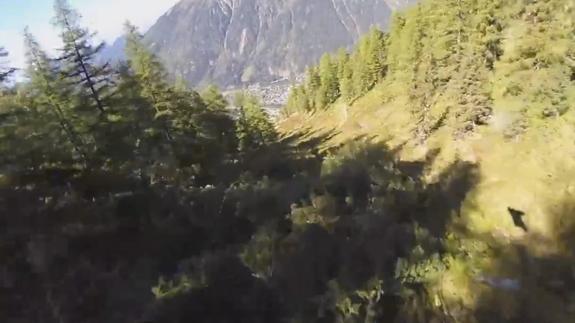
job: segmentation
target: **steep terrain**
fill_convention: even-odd
[[[395,18],[386,42],[384,79],[366,94],[351,98],[342,97],[326,108],[309,108],[323,87],[308,80],[295,96],[308,101],[307,110],[292,114],[281,122],[279,127],[285,134],[306,133],[305,142],[328,137],[322,146],[325,152],[337,154],[341,145],[370,146],[383,143],[396,153],[395,159],[402,163],[422,164],[423,171],[415,175],[429,185],[439,185],[445,189],[440,203],[401,194],[392,204],[403,205],[417,204],[417,208],[405,211],[405,216],[426,231],[407,262],[413,267],[407,271],[408,281],[420,283],[428,294],[430,307],[449,315],[447,322],[571,322],[574,316],[574,293],[564,291],[575,286],[572,263],[575,258],[574,230],[575,130],[575,3],[571,1],[429,0]],[[377,160],[363,165],[376,186],[381,175],[376,170]],[[425,242],[429,235],[439,239],[441,247]],[[365,159],[365,153],[356,149],[353,155]]]
[[[172,74],[183,77],[193,85],[214,82],[221,86],[272,81],[297,75],[308,65],[316,62],[323,53],[342,47],[349,47],[372,26],[387,27],[392,12],[415,1],[409,0],[289,0],[183,0],[162,16],[145,36],[153,51],[161,57]]]
[[[29,82],[0,90],[0,322],[149,323],[333,323],[484,323],[573,323],[575,311],[575,2],[562,0],[426,0],[394,18],[388,34],[374,29],[363,36],[352,51],[323,56],[307,73],[307,79],[294,89],[281,119],[274,125],[252,95],[234,97],[234,110],[214,85],[197,92],[171,80],[136,28],[127,28],[127,64],[107,68],[96,60],[97,45],[65,1],[57,1],[56,14],[65,47],[59,60],[44,52],[31,34],[26,34]]]

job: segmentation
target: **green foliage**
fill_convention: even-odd
[[[201,277],[195,280],[191,278],[186,275],[182,275],[174,280],[167,280],[163,277],[160,277],[157,285],[152,288],[152,292],[158,300],[180,296],[194,289],[200,289],[205,286],[205,282],[201,282]]]
[[[379,81],[385,76],[385,37],[384,33],[374,28],[365,36],[361,39],[355,53],[352,56],[351,60],[358,63],[354,66],[352,78],[355,88],[356,95],[360,95],[364,94],[368,91]]]
[[[340,76],[340,88],[342,97],[347,101],[351,100],[353,98],[357,97],[358,93],[354,84],[354,69],[351,63],[347,62],[343,67]]]
[[[530,126],[540,126],[545,119],[562,117],[570,110],[569,103],[575,92],[573,85],[573,21],[570,15],[574,9],[561,1],[552,0],[534,3],[519,0],[508,4],[498,0],[483,1],[465,0],[436,0],[423,2],[404,13],[395,15],[389,34],[373,29],[361,39],[352,53],[340,51],[335,59],[326,54],[317,67],[310,68],[306,83],[293,89],[285,113],[323,109],[340,98],[349,103],[362,96],[385,78],[385,86],[381,90],[389,100],[406,101],[405,107],[417,120],[413,128],[414,136],[423,142],[434,132],[445,126],[449,126],[454,136],[460,138],[488,124],[495,114],[512,115],[514,125],[521,124],[523,131]],[[509,128],[506,132],[516,137],[520,132]],[[337,73],[338,86],[332,81]],[[551,39],[555,45],[548,46]]]
[[[438,281],[443,273],[447,270],[447,260],[443,259],[438,252],[440,249],[432,244],[427,246],[422,245],[426,241],[420,241],[418,245],[412,250],[409,259],[400,259],[396,264],[395,272],[396,278],[406,284],[425,284],[432,285]],[[416,232],[423,230],[420,228],[416,228]]]
[[[27,53],[28,63],[27,75],[29,79],[27,89],[30,93],[39,114],[43,115],[43,124],[36,125],[34,129],[50,134],[51,140],[55,140],[54,135],[67,138],[62,142],[68,141],[73,148],[73,152],[67,152],[73,160],[81,160],[84,164],[88,163],[90,147],[71,121],[73,117],[71,114],[72,102],[67,96],[67,92],[61,90],[66,88],[65,81],[58,72],[58,66],[47,55],[40,47],[33,36],[27,29],[24,34]],[[60,148],[65,151],[67,147],[63,142]],[[59,124],[58,129],[53,125]]]
[[[337,202],[334,196],[314,196],[310,197],[311,205],[297,208],[293,208],[290,215],[290,219],[295,227],[305,227],[312,224],[317,224],[328,230],[332,230],[334,225],[339,219],[336,215]]]
[[[295,112],[326,108],[341,98],[348,102],[366,93],[386,76],[386,35],[374,27],[369,33],[361,38],[356,49],[350,54],[344,49],[340,50],[335,57],[326,53],[320,60],[319,65],[308,69],[305,84],[292,88],[284,113],[289,114]]]
[[[283,111],[287,115],[297,112],[302,111],[310,111],[313,104],[310,103],[310,99],[308,95],[306,87],[302,85],[298,86],[294,86],[289,95],[287,104]]]
[[[142,151],[152,152],[165,161],[163,166],[174,170],[179,167],[201,168],[205,172],[220,164],[220,159],[226,154],[236,149],[235,126],[226,110],[228,103],[216,87],[210,87],[201,95],[194,91],[181,86],[173,86],[168,83],[166,73],[158,58],[148,50],[141,35],[134,26],[126,24],[126,51],[129,69],[123,78],[128,82],[135,82],[135,87],[138,91],[137,95],[146,101],[138,107],[145,118],[139,118],[144,122],[140,125],[144,129],[144,137],[140,138],[138,144]]]
[[[167,75],[159,60],[146,46],[143,41],[143,35],[140,34],[135,26],[127,23],[125,27],[126,33],[126,54],[128,59],[128,63],[135,76],[138,80],[141,87],[141,95],[152,103],[156,112],[156,116],[160,117],[170,113],[173,108],[173,91],[169,86],[166,80]]]
[[[237,129],[237,135],[239,142],[240,151],[246,152],[256,150],[272,143],[276,140],[276,132],[273,124],[264,110],[256,97],[241,92],[236,95],[234,105],[239,108],[240,112]]]
[[[204,102],[207,108],[212,111],[224,111],[228,107],[228,103],[218,87],[215,85],[211,85],[202,91],[201,95]]]
[[[324,107],[336,101],[340,94],[338,75],[338,68],[337,63],[330,55],[326,54],[321,58],[319,65],[319,73],[321,86],[318,90],[316,105],[318,107]]]
[[[54,23],[61,31],[61,38],[63,42],[63,46],[60,50],[61,54],[58,58],[60,65],[60,70],[64,77],[73,85],[68,90],[79,98],[78,106],[85,110],[89,107],[88,102],[92,102],[92,106],[102,115],[105,111],[106,101],[111,94],[112,78],[111,72],[109,64],[98,64],[97,59],[98,54],[103,48],[105,43],[93,44],[93,34],[88,30],[80,26],[80,15],[69,4],[67,0],[56,0],[54,5],[55,13]]]
[[[248,243],[240,254],[240,256],[244,264],[256,275],[261,279],[271,279],[273,272],[273,265],[275,250],[278,243],[279,234],[270,226],[264,226],[258,230],[249,243]]]

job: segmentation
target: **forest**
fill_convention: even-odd
[[[575,2],[567,0],[426,0],[395,16],[388,32],[373,28],[353,49],[324,55],[316,66],[309,67],[304,83],[294,86],[280,120],[272,120],[257,97],[240,91],[230,100],[216,86],[194,89],[166,72],[160,59],[149,50],[138,28],[126,22],[126,61],[113,65],[98,59],[103,47],[66,0],[56,0],[54,17],[63,45],[55,56],[44,50],[31,32],[25,31],[27,69],[18,72],[7,63],[0,67],[0,318],[1,322],[92,323],[100,322],[169,323],[287,322],[291,323],[572,322],[575,315],[575,126]],[[25,82],[11,82],[14,72],[23,73]],[[10,56],[0,49],[1,59]]]

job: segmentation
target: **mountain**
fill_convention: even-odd
[[[170,73],[183,77],[193,85],[212,82],[222,86],[271,82],[280,79],[288,79],[301,73],[306,66],[316,62],[322,54],[339,48],[352,46],[360,36],[369,30],[371,26],[386,28],[393,12],[414,2],[414,0],[203,0],[183,0],[162,16],[147,32],[146,37],[152,48],[164,61]]]
[[[118,38],[110,45],[106,44],[106,45],[100,54],[99,57],[100,60],[105,62],[116,63],[125,59],[125,53],[126,37],[122,36]]]

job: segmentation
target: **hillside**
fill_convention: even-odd
[[[388,147],[399,163],[420,163],[424,169],[415,176],[430,186],[438,185],[446,189],[440,204],[430,202],[407,214],[441,242],[442,247],[435,249],[422,243],[413,252],[427,254],[412,264],[416,268],[428,266],[415,280],[423,284],[436,310],[449,314],[455,322],[568,322],[573,318],[573,294],[564,290],[573,287],[574,222],[575,136],[575,3],[557,0],[537,1],[472,1],[430,0],[396,17],[386,38],[383,62],[386,71],[377,84],[364,94],[346,96],[343,86],[351,75],[340,76],[334,103],[325,106],[318,103],[331,83],[322,84],[319,79],[331,80],[321,67],[308,73],[308,81],[293,92],[288,116],[278,126],[283,134],[306,133],[305,141],[323,138],[320,150],[335,155],[344,146],[370,147],[380,145]],[[449,208],[439,235],[427,226],[428,221],[442,221],[443,208]],[[366,168],[377,183],[377,161],[366,161]],[[442,260],[438,267],[427,262],[435,257],[434,249]],[[351,154],[363,158],[366,154],[356,148]],[[407,195],[397,202],[402,205],[411,203]],[[333,60],[336,69],[343,60]]]
[[[6,81],[12,69],[2,65],[0,84],[0,322],[95,323],[284,323],[465,323],[502,322],[573,323],[575,305],[575,3],[562,0],[425,0],[393,18],[388,32],[373,27],[360,38],[355,47],[323,55],[318,65],[307,68],[306,79],[292,90],[280,120],[273,122],[257,98],[244,91],[229,98],[214,85],[197,91],[173,80],[136,26],[126,25],[125,64],[113,66],[101,63],[102,47],[66,0],[56,0],[54,21],[63,42],[55,57],[46,52],[28,29],[24,35],[27,62],[26,81],[15,85]],[[278,1],[260,5],[273,11],[274,4],[297,5],[301,0]],[[181,3],[194,8],[217,2],[198,0]],[[220,1],[211,14],[240,2]],[[209,20],[210,14],[195,17]]]
[[[415,2],[410,0],[391,1],[387,0],[297,0],[293,1],[271,0],[183,0],[161,17],[146,34],[146,40],[163,61],[171,74],[181,76],[193,85],[215,83],[221,86],[260,83],[265,83],[298,75],[308,65],[314,63],[325,52],[353,45],[357,39],[374,25],[386,28],[393,11]]]

